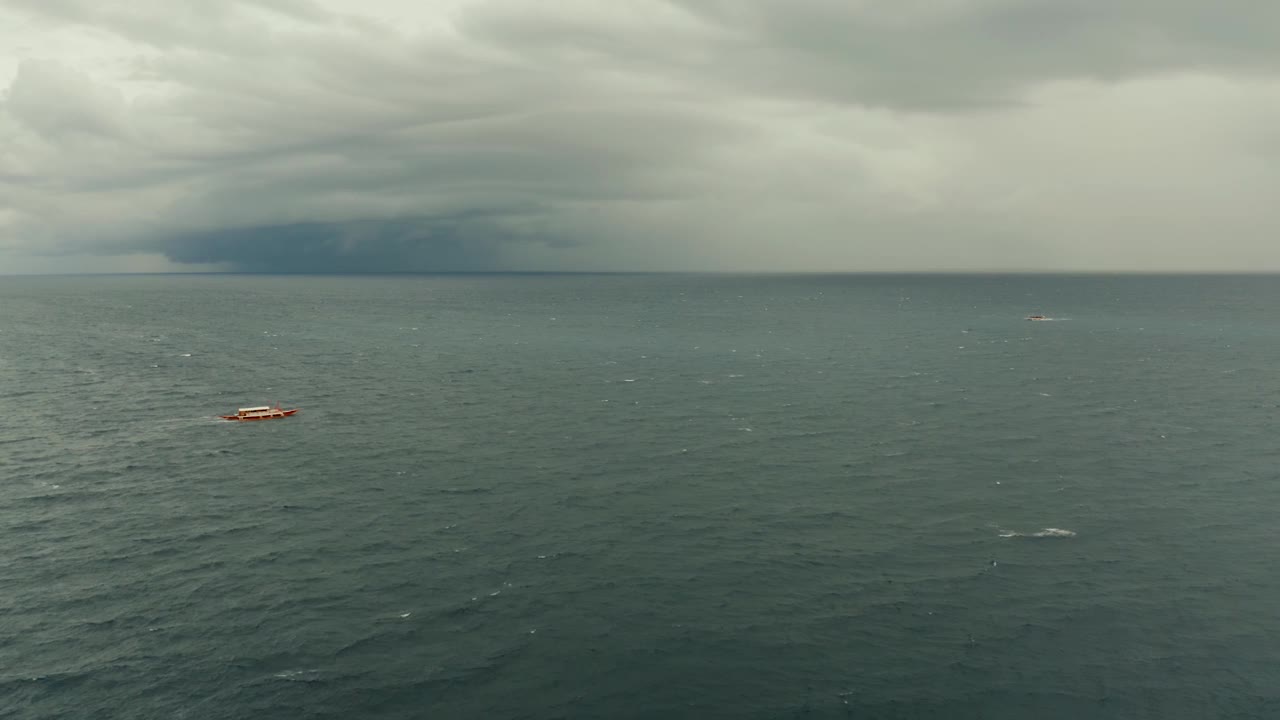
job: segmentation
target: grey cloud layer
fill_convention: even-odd
[[[683,6],[741,40],[727,43],[735,57],[726,76],[749,81],[762,92],[801,93],[835,101],[942,110],[974,108],[1019,101],[1024,90],[1049,80],[1080,79],[1122,80],[1148,74],[1193,69],[1273,72],[1280,68],[1280,57],[1270,39],[1280,27],[1280,6],[1246,0],[1206,3],[1189,0],[1074,0],[908,0],[892,3],[863,3],[834,0],[794,3],[783,0],[677,0]]]
[[[1280,11],[1262,3],[1125,3],[986,0],[888,3],[656,0],[544,3],[503,0],[460,2],[431,14],[387,4],[381,21],[364,5],[289,0],[94,2],[87,0],[10,0],[9,11],[54,33],[89,27],[130,48],[126,73],[108,77],[83,61],[59,56],[23,60],[0,105],[0,253],[160,253],[178,263],[216,263],[252,270],[651,269],[970,269],[989,268],[1210,269],[1280,264],[1268,237],[1280,227],[1267,199],[1280,189],[1280,174],[1261,160],[1276,153]]]

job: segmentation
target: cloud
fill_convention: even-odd
[[[107,138],[119,135],[122,129],[124,104],[119,94],[108,88],[92,83],[88,78],[56,63],[42,62],[26,63],[9,89],[6,106],[11,117],[37,136],[50,141],[72,140],[77,134]]]
[[[165,253],[176,262],[197,264],[228,263],[243,271],[333,272],[336,268],[348,272],[484,271],[492,269],[498,260],[497,250],[502,243],[524,240],[504,227],[500,219],[461,216],[453,218],[409,218],[385,221],[355,221],[221,229],[172,237],[165,242]]]
[[[1237,0],[1210,9],[1188,1],[1126,3],[971,0],[854,3],[831,0],[622,0],[616,3],[455,0],[434,3],[279,0],[92,2],[88,0],[9,0],[0,25],[21,28],[22,38],[0,36],[0,60],[13,74],[0,102],[0,266],[36,257],[150,257],[145,266],[227,267],[250,270],[327,271],[538,269],[1280,269],[1271,238],[1280,226],[1269,200],[1279,189],[1280,51],[1272,43],[1280,9]]]
[[[1211,6],[1192,0],[1140,0],[1119,3],[1102,0],[906,0],[896,3],[845,2],[841,0],[677,0],[681,6],[722,30],[721,61],[712,66],[721,78],[759,92],[920,110],[963,111],[1021,102],[1025,93],[1047,82],[1067,80],[1123,81],[1157,74],[1194,71],[1274,73],[1280,66],[1280,57],[1270,39],[1280,24],[1280,7],[1243,0],[1231,0]]]

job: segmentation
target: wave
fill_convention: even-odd
[[[321,670],[317,669],[296,669],[294,670],[287,670],[273,675],[272,678],[293,682],[302,682],[306,683],[319,682],[324,679]]]
[[[1000,531],[999,536],[1005,538],[1066,538],[1075,537],[1077,533],[1071,530],[1050,527],[1031,533],[1023,533],[1008,531]]]

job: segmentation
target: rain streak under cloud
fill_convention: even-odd
[[[1280,271],[1280,5],[1249,1],[935,0],[871,3],[824,0],[453,0],[449,2],[367,0],[5,0],[0,15],[0,273],[217,269],[263,271],[635,270],[824,271],[1028,270]]]

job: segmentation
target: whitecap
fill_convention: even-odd
[[[1000,531],[999,536],[1005,538],[1023,537],[1026,538],[1069,538],[1078,535],[1075,531],[1065,529],[1049,527],[1033,533],[1021,533],[1009,531]]]
[[[315,669],[301,669],[299,670],[290,670],[275,674],[274,677],[280,679],[294,681],[294,680],[306,682],[318,679],[320,671]]]

